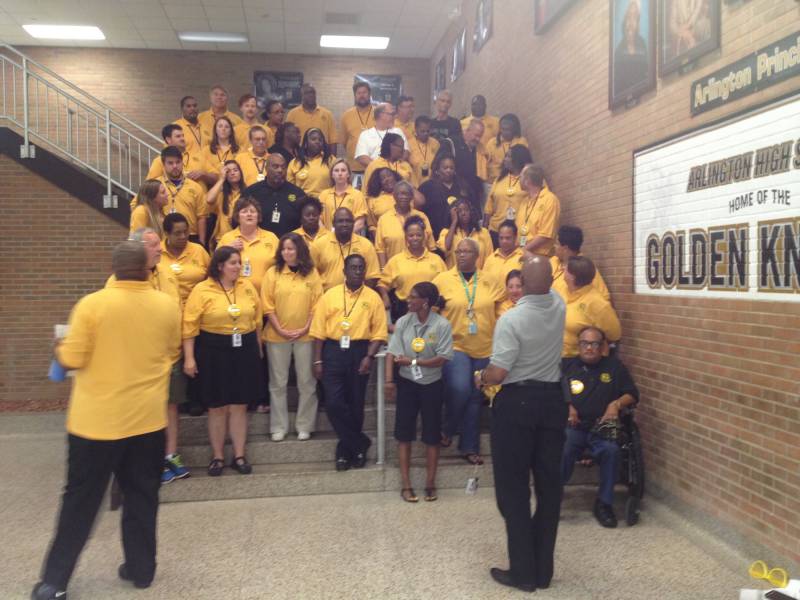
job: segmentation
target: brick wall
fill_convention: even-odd
[[[562,222],[583,226],[587,239],[585,253],[595,259],[611,289],[624,328],[624,359],[632,367],[643,396],[639,419],[645,439],[648,477],[664,490],[738,530],[747,539],[764,545],[785,559],[800,563],[800,363],[800,304],[639,296],[632,294],[632,151],[645,145],[800,88],[798,77],[694,119],[689,114],[689,88],[691,81],[799,29],[800,5],[794,0],[755,0],[722,5],[721,51],[705,56],[693,73],[668,75],[632,109],[613,112],[608,110],[609,0],[577,1],[542,37],[533,34],[533,1],[507,0],[495,3],[493,35],[477,55],[468,41],[465,73],[449,87],[454,93],[453,115],[468,114],[471,95],[485,94],[491,114],[518,113],[537,160],[545,166],[547,178],[562,201]],[[431,59],[432,68],[449,49],[466,21],[470,41],[476,1],[465,1],[461,21],[453,24]]]

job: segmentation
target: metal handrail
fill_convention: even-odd
[[[385,418],[385,395],[384,391],[385,371],[385,362],[386,350],[381,350],[375,355],[378,363],[377,374],[376,407],[377,435],[376,465],[384,465],[385,461],[386,445]]]

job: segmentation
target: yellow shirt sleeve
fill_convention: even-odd
[[[323,294],[315,306],[309,333],[310,337],[315,339],[322,340],[327,339],[326,328],[326,316],[328,309],[327,303],[329,296]]]
[[[609,290],[599,270],[596,270],[596,274],[592,284],[594,288],[604,299],[610,303],[611,299]]]
[[[277,272],[277,267],[273,266],[268,269],[262,282],[261,289],[261,302],[263,314],[267,315],[275,312],[275,302],[274,289],[278,275]]]
[[[364,257],[366,262],[366,269],[365,280],[376,280],[380,278],[381,273],[380,266],[375,249],[370,242],[364,253]]]
[[[130,233],[134,232],[138,229],[150,226],[150,217],[146,205],[137,205],[131,213],[130,222]]]
[[[387,341],[388,337],[388,327],[387,323],[386,310],[379,296],[370,302],[370,341]],[[372,296],[378,296],[374,291]]]
[[[163,164],[160,156],[156,156],[151,164],[145,179],[157,179],[164,176]]]
[[[202,291],[202,286],[198,284],[190,293],[183,310],[182,326],[182,330],[181,334],[183,339],[193,338],[198,336],[200,331],[199,325],[201,316],[204,310],[204,305]]]
[[[288,182],[294,185],[298,185],[297,180],[297,174],[300,169],[300,165],[299,161],[295,157],[289,164],[287,168],[287,173],[286,177]]]
[[[595,311],[594,319],[595,325],[603,331],[609,341],[618,341],[621,337],[622,331],[621,324],[615,310],[611,304],[598,296],[597,302],[593,302]]]
[[[69,333],[57,347],[55,352],[58,362],[67,369],[80,369],[87,365],[91,357],[96,324],[94,317],[95,312],[92,308],[88,297],[84,297],[75,305],[69,319]]]

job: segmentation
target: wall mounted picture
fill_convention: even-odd
[[[371,89],[372,98],[374,102],[390,102],[396,105],[399,97],[402,93],[402,78],[398,75],[382,75],[356,74],[354,78],[354,83],[363,81],[369,84]]]
[[[536,34],[542,34],[556,19],[560,17],[575,0],[534,0],[534,30]]]
[[[720,0],[660,0],[659,24],[660,72],[663,75],[677,70],[700,57],[718,48],[720,44]]]
[[[656,78],[655,41],[655,21],[654,0],[610,0],[610,57],[609,80],[609,103],[611,108],[628,103],[655,87]]]
[[[478,53],[492,34],[493,10],[493,0],[479,0],[476,10],[476,15],[475,26],[473,34],[473,51]]]
[[[446,89],[446,56],[443,56],[440,60],[436,65],[435,69],[434,86],[434,96],[440,91]]]
[[[254,94],[257,98],[259,106],[263,108],[269,100],[275,99],[281,101],[285,108],[291,108],[301,104],[301,87],[303,83],[303,72],[286,72],[254,71]]]
[[[464,72],[466,59],[466,29],[463,29],[457,37],[452,48],[452,61],[450,79],[451,82],[456,81],[460,75]]]

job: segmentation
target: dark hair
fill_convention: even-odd
[[[221,116],[216,119],[213,129],[212,138],[210,145],[211,152],[216,154],[219,147],[219,141],[216,128],[216,124],[221,120],[225,120],[229,125],[231,133],[230,132],[229,143],[232,151],[235,155],[239,151],[239,147],[236,138],[233,123],[227,116]],[[216,87],[211,89],[220,89]]]
[[[413,96],[404,95],[400,95],[397,101],[397,106],[398,106],[404,102],[408,102],[409,101],[413,102],[415,101]]]
[[[527,147],[520,144],[515,144],[509,148],[508,153],[511,157],[511,161],[515,168],[521,171],[526,165],[533,162],[533,159],[529,149]],[[504,165],[498,178],[501,179],[508,175],[510,172]]]
[[[410,227],[416,225],[422,228],[424,234],[426,228],[424,220],[418,215],[412,215],[406,219],[403,225],[403,229],[406,234]]]
[[[248,93],[241,95],[238,101],[238,106],[241,107],[244,103],[248,101],[257,98],[252,94]]]
[[[174,123],[166,125],[162,128],[161,133],[162,139],[166,140],[173,135],[174,130],[184,130],[181,126]]]
[[[378,197],[382,192],[381,177],[381,173],[388,170],[394,177],[396,183],[402,180],[401,176],[395,171],[388,168],[384,167],[375,170],[370,177],[367,187],[367,197]]]
[[[188,225],[188,221],[186,217],[181,213],[175,212],[176,213],[171,213],[165,216],[162,226],[166,233],[172,233],[174,226],[178,223],[184,223]]]
[[[509,271],[507,275],[505,280],[505,284],[508,285],[509,281],[514,278],[518,278],[521,280],[522,276],[522,272],[518,269],[514,269],[510,271]]]
[[[388,160],[390,155],[390,146],[399,141],[403,142],[403,137],[398,134],[389,132],[385,134],[382,140],[380,151],[380,157]]]
[[[250,129],[248,133],[248,140],[249,138],[252,142],[252,136],[254,132],[261,132],[265,133],[265,136],[267,134],[266,130],[263,126],[259,125],[255,125],[250,128]]]
[[[230,198],[234,189],[226,177],[222,187],[223,198],[222,207],[222,218],[227,219],[230,207]],[[234,160],[228,160],[223,164],[227,165],[233,163],[239,168],[241,178],[239,184],[239,188],[240,192],[244,188],[243,183],[243,173],[240,165]]]
[[[575,284],[578,288],[591,284],[596,274],[596,269],[592,261],[588,258],[581,256],[575,256],[569,258],[567,265],[567,269],[570,274],[574,276],[575,280]]]
[[[183,97],[180,100],[180,104],[181,110],[188,99],[192,99],[196,100],[196,98],[194,96],[188,95]]]
[[[595,326],[590,325],[580,330],[577,336],[579,340],[582,334],[587,331],[594,331],[600,334],[601,338],[601,342],[606,341],[606,336],[603,330]]]
[[[420,126],[422,124],[432,124],[432,122],[431,118],[425,115],[421,115],[415,118],[415,128]]]
[[[324,134],[319,128],[312,127],[304,133],[301,145],[298,149],[298,160],[302,168],[308,165],[308,155],[307,153],[308,139],[311,133],[317,132],[322,138],[322,158],[323,164],[328,164],[331,156],[331,153]]]
[[[468,206],[470,213],[470,219],[469,230],[465,232],[467,238],[472,231],[481,231],[482,227],[480,213],[468,198],[461,197],[452,205],[456,208],[463,204]],[[460,224],[457,223],[456,227],[460,229]]]
[[[284,140],[285,132],[289,127],[293,127],[299,130],[299,128],[293,122],[288,121],[283,123],[277,128],[275,136],[275,144],[279,146],[283,146]]]
[[[515,114],[511,113],[507,113],[500,118],[499,122],[507,121],[511,124],[512,128],[512,139],[517,137],[521,137],[521,125],[519,119]],[[501,144],[501,135],[498,127],[498,133],[496,137],[496,142],[498,146]]]
[[[170,157],[175,158],[179,158],[183,162],[183,153],[178,147],[174,146],[167,146],[162,149],[160,154],[162,162],[162,164],[164,163],[166,158]]]
[[[510,228],[513,232],[516,237],[518,232],[518,228],[514,220],[506,219],[498,225],[498,231],[503,228]]]
[[[298,272],[304,277],[308,276],[314,269],[314,265],[310,255],[309,249],[302,236],[294,232],[288,232],[280,237],[276,252],[275,263],[277,271],[281,271],[286,264],[282,256],[283,243],[288,240],[293,242],[297,250]]]
[[[235,254],[241,256],[241,253],[236,249],[230,246],[219,246],[214,252],[212,256],[208,267],[207,276],[215,281],[220,282],[221,268],[228,259]]]
[[[371,87],[369,83],[365,81],[361,80],[355,82],[352,87],[354,96],[358,89],[365,87],[366,88],[367,88],[371,95]]]
[[[356,259],[360,260],[366,264],[366,259],[361,254],[355,253],[353,253],[344,258],[344,266],[346,269],[350,262],[351,262]]]
[[[580,227],[569,225],[562,225],[558,230],[557,237],[559,244],[566,246],[571,250],[575,252],[580,252],[584,239],[583,233]]]
[[[298,213],[302,214],[305,208],[309,206],[313,206],[320,214],[323,212],[323,207],[321,202],[318,198],[311,196],[305,196],[299,203],[298,208]]]
[[[440,294],[436,285],[427,281],[417,283],[413,286],[411,291],[415,292],[418,296],[427,300],[431,308],[437,307],[440,310],[444,308],[445,304],[445,299]]]
[[[244,196],[239,198],[235,204],[231,219],[231,223],[234,228],[239,226],[238,217],[238,213],[245,208],[249,206],[252,206],[256,208],[258,215],[258,223],[261,223],[263,216],[260,204],[253,196]]]
[[[283,104],[280,100],[275,99],[271,99],[266,102],[264,111],[261,116],[263,121],[267,121],[269,117],[269,113],[270,113],[273,106],[277,104]]]
[[[434,157],[431,167],[431,172],[435,178],[440,166],[441,162],[447,159],[451,160],[455,163],[455,158],[452,154],[447,151],[439,151]]]

